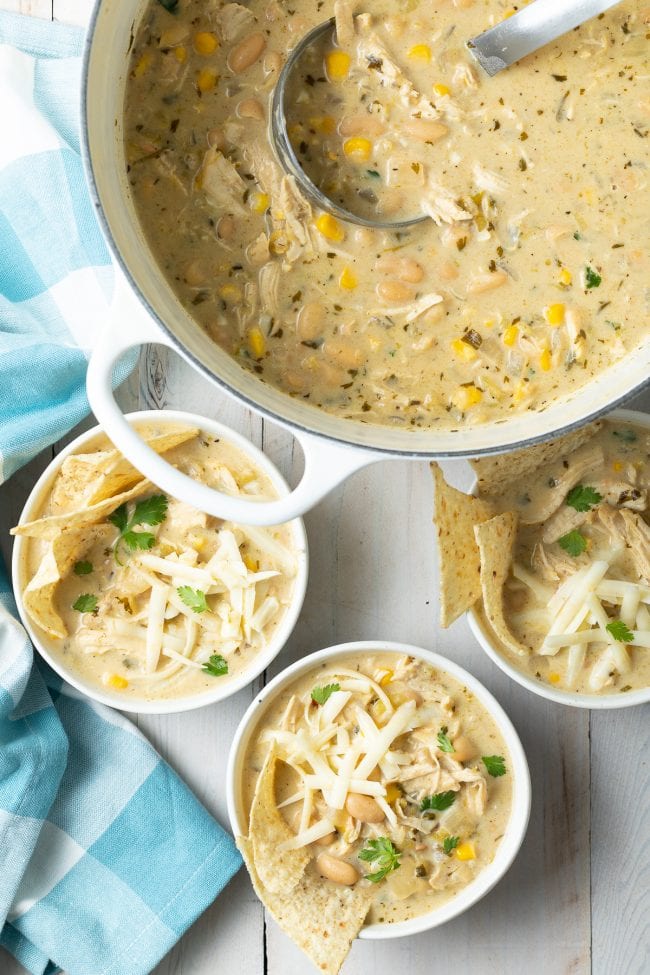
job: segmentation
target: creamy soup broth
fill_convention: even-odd
[[[402,858],[399,866],[377,885],[367,922],[394,923],[427,913],[454,897],[492,861],[511,815],[512,777],[510,758],[502,736],[492,717],[466,687],[420,660],[384,652],[351,655],[321,667],[294,682],[267,706],[253,733],[245,759],[242,787],[243,807],[248,813],[274,730],[308,729],[303,716],[306,703],[314,722],[318,705],[309,703],[313,689],[337,682],[342,689],[348,686],[345,681],[356,674],[374,677],[396,707],[413,697],[418,701],[414,723],[423,722],[415,731],[401,735],[392,746],[404,763],[399,775],[387,778],[377,770],[376,780],[386,785],[386,799],[397,818],[395,826],[386,821],[362,823],[346,810],[328,810],[321,795],[315,793],[313,819],[326,815],[334,820],[336,834],[310,846],[314,857],[306,869],[314,876],[321,876],[316,858],[324,853],[353,865],[363,879],[360,851],[372,838],[389,837]],[[342,726],[352,725],[350,746],[355,746],[355,708],[361,704],[380,728],[389,719],[372,691],[359,697],[355,693],[337,719]],[[281,763],[276,774],[276,799],[279,804],[296,793],[301,779],[289,765]],[[453,789],[456,800],[447,809],[423,814],[420,810],[423,799]],[[301,804],[293,803],[282,810],[292,831],[300,831]],[[482,756],[501,756],[506,772],[495,777],[487,773]],[[437,735],[444,729],[449,742],[447,754],[440,749]],[[458,775],[467,779],[464,785],[453,779]]]
[[[287,52],[310,27],[334,14],[332,2],[253,0],[246,5],[201,0],[155,1],[146,8],[133,44],[125,105],[125,143],[129,182],[144,232],[163,272],[184,306],[214,340],[267,383],[336,415],[410,428],[480,423],[547,406],[624,357],[647,334],[649,294],[648,158],[650,112],[647,51],[650,13],[629,0],[492,79],[483,76],[464,46],[465,41],[512,12],[506,0],[370,3],[367,33],[343,38],[348,46],[324,53],[324,65],[297,95],[293,142],[321,166],[322,179],[359,177],[366,189],[388,191],[388,210],[415,202],[434,218],[406,232],[371,231],[314,211],[278,167],[267,137],[269,99]],[[398,104],[387,119],[376,107],[359,72],[334,71],[327,55],[348,55],[353,67],[365,56],[368,31],[382,53],[382,69],[372,71],[372,86],[397,69],[419,96],[416,112]]]

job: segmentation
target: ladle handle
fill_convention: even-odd
[[[145,443],[123,415],[114,397],[112,386],[112,374],[116,363],[128,350],[150,343],[163,344],[178,352],[176,346],[154,323],[131,289],[122,273],[116,268],[116,284],[110,319],[91,355],[87,376],[87,394],[92,410],[109,438],[128,460],[153,483],[172,496],[216,517],[244,524],[267,526],[283,523],[305,513],[354,472],[382,458],[379,454],[338,444],[304,432],[291,430],[302,447],[305,463],[304,474],[298,486],[289,494],[274,501],[261,501],[228,495],[195,481],[172,466]]]
[[[468,45],[473,55],[489,76],[493,76],[500,71],[617,4],[621,0],[536,0],[505,20],[471,40]]]

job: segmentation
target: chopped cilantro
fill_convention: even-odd
[[[135,532],[134,528],[141,525],[154,526],[161,524],[165,519],[167,514],[168,500],[165,495],[154,495],[137,503],[130,518],[126,504],[121,504],[107,519],[114,525],[120,533],[115,543],[114,550],[116,560],[119,564],[119,547],[123,542],[131,551],[138,550],[148,550],[152,548],[155,542],[155,536],[152,532],[142,531]]]
[[[570,556],[577,557],[585,551],[587,547],[587,540],[579,531],[573,530],[558,539],[558,543]]]
[[[374,883],[381,881],[390,873],[399,867],[401,854],[388,837],[381,837],[377,839],[369,839],[366,845],[358,854],[359,859],[363,861],[376,864],[377,869],[366,875],[367,879]]]
[[[438,746],[443,753],[453,753],[455,750],[451,741],[447,735],[447,726],[443,726],[437,736]]]
[[[433,812],[441,812],[451,807],[456,799],[456,792],[452,791],[441,792],[424,798],[420,805],[420,813]]]
[[[581,512],[589,511],[591,507],[599,503],[603,498],[594,488],[578,484],[570,490],[566,497],[565,502],[567,505],[573,507],[576,511]]]
[[[312,689],[311,697],[314,702],[319,705],[324,705],[333,693],[340,690],[340,683],[332,683],[324,686],[317,686]]]
[[[602,281],[602,277],[590,267],[586,266],[584,271],[585,285],[587,290],[599,287]]]
[[[443,844],[443,850],[448,856],[459,845],[460,839],[458,836],[449,836],[444,839]]]
[[[183,603],[196,613],[201,613],[209,610],[204,591],[194,589],[186,585],[177,588],[177,592]]]
[[[613,430],[612,432],[613,436],[617,437],[624,443],[632,443],[637,441],[637,434],[633,430],[628,428],[625,428],[621,430]]]
[[[80,561],[75,563],[73,570],[76,575],[81,576],[90,574],[93,572],[93,568],[92,564],[88,561]]]
[[[375,170],[366,170],[367,175],[372,178],[375,179],[380,179],[381,177],[379,172]]]
[[[98,598],[92,594],[81,594],[73,604],[72,608],[77,611],[83,613],[93,612],[97,608]]]
[[[630,643],[634,641],[634,635],[633,633],[622,620],[614,620],[606,625],[606,629],[617,642]]]
[[[495,755],[493,756],[482,756],[482,760],[489,775],[493,777],[500,777],[506,773],[505,761],[504,757]]]
[[[157,0],[169,13],[175,13],[178,5],[178,0]]]
[[[581,234],[577,231],[576,230],[573,234],[573,238],[577,241],[581,240]]]
[[[202,665],[202,670],[212,676],[222,676],[228,674],[228,663],[222,655],[218,654],[212,654],[207,662]]]

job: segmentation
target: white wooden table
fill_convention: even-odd
[[[463,619],[444,634],[438,628],[430,474],[425,463],[386,462],[359,473],[306,517],[311,555],[311,575],[303,613],[293,636],[269,676],[303,654],[344,640],[381,638],[405,641],[444,653],[470,669],[500,700],[517,726],[529,758],[533,784],[533,809],[527,839],[510,873],[493,892],[462,917],[431,933],[393,942],[356,942],[344,970],[345,975],[431,974],[470,975],[644,975],[650,972],[650,816],[648,805],[649,707],[591,714],[544,702],[511,682],[480,650]],[[204,975],[234,971],[241,975],[309,975],[310,965],[263,911],[243,870],[155,970],[155,975]],[[301,466],[290,435],[236,404],[198,377],[182,360],[151,347],[121,392],[123,408],[177,407],[220,418],[264,448],[289,480],[296,480]],[[255,685],[220,705],[176,716],[141,716],[136,723],[218,819],[226,824],[224,776],[228,748],[237,723],[257,689]],[[8,528],[15,523],[33,482],[62,444],[47,451],[0,488],[0,544],[7,559],[10,548]],[[84,24],[89,14],[90,0],[0,0],[0,6],[32,15]],[[0,949],[0,975],[19,975],[23,970]],[[463,465],[446,466],[457,483],[468,483]]]

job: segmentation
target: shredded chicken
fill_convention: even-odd
[[[200,174],[200,184],[203,192],[210,203],[221,212],[242,215],[247,213],[243,200],[247,188],[245,183],[232,162],[218,150],[211,148],[206,151]]]
[[[251,10],[244,6],[238,3],[230,3],[222,7],[217,17],[217,23],[221,36],[225,42],[230,43],[237,40],[247,31],[251,29],[255,21],[255,17]]]
[[[603,448],[597,442],[588,442],[576,451],[570,460],[565,461],[565,472],[555,479],[553,485],[548,487],[540,496],[538,501],[525,506],[520,513],[520,523],[524,525],[531,525],[546,522],[562,503],[570,490],[581,481],[592,471],[601,466],[604,460]]]

